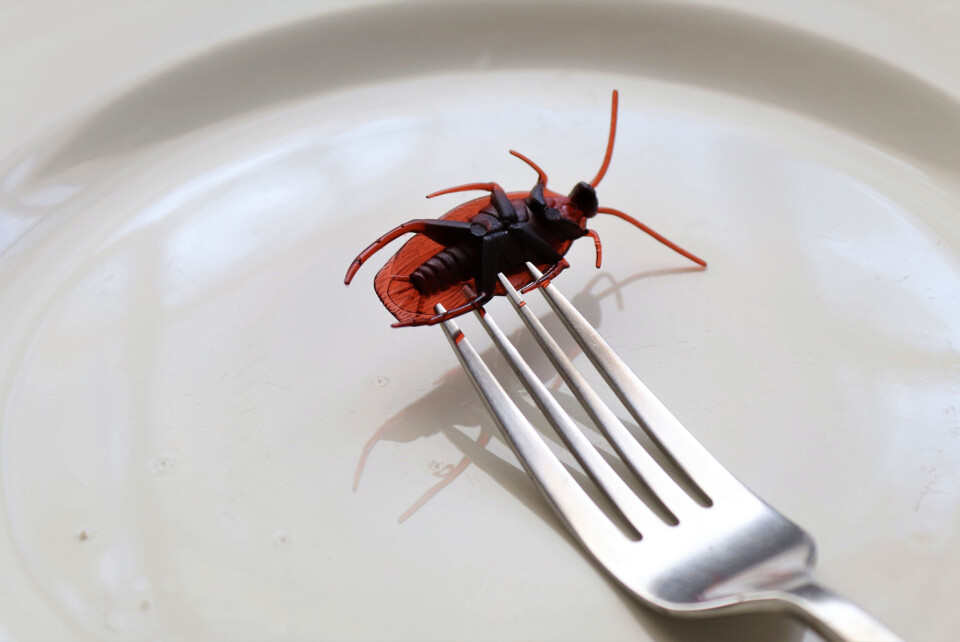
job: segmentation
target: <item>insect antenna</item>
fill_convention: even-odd
[[[618,108],[618,91],[614,90],[612,94],[611,121],[607,147],[602,165],[595,178],[589,183],[592,187],[596,187],[604,176],[609,166],[612,156],[616,132]]]
[[[669,240],[636,219],[620,211],[606,207],[599,207],[597,211],[601,213],[613,215],[629,223],[642,230],[663,244],[696,263],[704,267],[708,264],[703,260]]]

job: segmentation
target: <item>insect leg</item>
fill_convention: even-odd
[[[378,251],[394,240],[407,233],[420,233],[432,240],[443,245],[451,245],[474,237],[470,222],[429,219],[415,219],[400,225],[378,239],[359,254],[352,263],[347,272],[344,282],[348,286],[353,277],[362,264]]]
[[[554,277],[570,265],[558,251],[531,228],[528,224],[517,224],[509,228],[511,233],[515,236],[522,246],[531,251],[538,260],[545,261],[553,265],[539,279],[521,288],[520,292],[526,292],[536,288],[546,281]]]
[[[570,264],[564,259],[562,258],[552,266],[535,281],[519,289],[522,294],[542,286],[548,281],[552,279],[565,269],[570,267]]]
[[[706,268],[707,263],[703,260],[682,248],[653,230],[644,224],[630,216],[620,211],[606,207],[600,207],[596,210],[600,213],[610,214],[628,222],[642,230],[663,244],[689,259]]]
[[[467,312],[479,309],[493,298],[493,293],[488,294],[482,294],[470,301],[464,304],[442,314],[436,315],[424,320],[415,322],[398,322],[391,325],[394,328],[405,327],[415,325],[433,325],[456,317]]]
[[[427,198],[432,198],[436,196],[457,192],[479,190],[491,191],[491,203],[494,207],[500,220],[508,223],[512,223],[518,221],[518,216],[512,204],[504,191],[497,183],[492,182],[490,183],[475,183],[457,186],[438,191],[427,195]]]
[[[599,236],[595,230],[585,230],[584,236],[589,236],[593,238],[595,244],[596,258],[596,267],[598,270],[601,266],[602,260],[602,247],[601,242]]]
[[[509,153],[523,161],[531,167],[538,175],[538,182],[544,186],[546,186],[548,179],[546,174],[539,166],[526,156],[514,150],[509,150]]]
[[[519,243],[531,251],[540,259],[551,263],[555,263],[561,260],[562,256],[527,223],[520,223],[509,227],[510,234],[514,236]]]
[[[437,196],[458,192],[471,191],[488,191],[492,192],[496,189],[500,189],[498,184],[490,182],[491,183],[482,183],[478,182],[447,188],[428,194],[425,198],[433,198]]]

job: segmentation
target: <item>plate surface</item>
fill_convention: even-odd
[[[953,596],[960,594],[960,199],[960,100],[942,74],[955,51],[918,39],[895,7],[841,5],[834,19],[763,7],[643,3],[523,3],[262,5],[241,16],[227,3],[102,5],[8,5],[1,69],[25,90],[0,106],[9,116],[0,127],[0,585],[0,637],[12,639],[487,639],[796,640],[814,636],[781,618],[762,616],[686,622],[658,616],[633,603],[597,570],[564,532],[493,428],[438,329],[395,330],[372,290],[375,260],[345,289],[342,275],[357,252],[400,221],[440,215],[459,202],[457,195],[426,202],[422,195],[450,185],[495,179],[510,190],[533,186],[532,172],[505,152],[512,147],[539,161],[561,192],[596,173],[604,149],[611,88],[620,89],[620,128],[613,163],[599,190],[601,203],[627,211],[711,262],[702,272],[619,220],[594,220],[605,247],[603,270],[594,270],[592,243],[575,244],[560,286],[697,437],[751,488],[811,532],[820,546],[819,579],[873,611],[909,640],[947,640],[960,628]],[[490,306],[548,380],[553,377],[501,300]],[[59,46],[28,47],[27,33],[43,24]],[[505,371],[474,322],[464,319],[464,331]],[[46,72],[64,81],[41,91],[27,81]],[[885,52],[861,32],[865,23],[893,44]],[[549,321],[548,307],[534,295],[530,303]]]

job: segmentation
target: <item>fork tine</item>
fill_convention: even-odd
[[[681,521],[699,508],[690,496],[686,494],[629,432],[616,415],[602,400],[528,307],[522,297],[504,276],[500,274],[500,279],[507,291],[509,299],[573,393],[625,462],[674,517]]]
[[[539,407],[587,473],[640,535],[651,533],[657,527],[663,528],[663,521],[647,507],[604,459],[547,389],[488,313],[477,311],[477,315],[485,329],[536,402]]]
[[[715,501],[722,497],[741,497],[749,491],[704,448],[654,394],[642,382],[568,300],[549,282],[541,291],[548,302],[588,357],[634,418],[668,457],[684,471],[706,496]],[[536,279],[542,273],[528,261],[527,268]]]
[[[598,551],[620,551],[629,541],[607,517],[569,473],[510,398],[454,321],[444,321],[442,327],[462,366],[514,452],[569,529],[596,555]],[[440,304],[435,308],[440,315],[445,311]]]

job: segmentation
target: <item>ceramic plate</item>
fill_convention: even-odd
[[[0,636],[8,639],[799,640],[812,634],[774,615],[685,622],[656,615],[635,604],[595,567],[566,533],[498,436],[438,328],[393,329],[372,288],[376,259],[344,288],[344,272],[360,249],[403,220],[443,215],[463,194],[426,201],[423,195],[454,184],[495,180],[511,190],[531,188],[535,175],[506,151],[515,148],[540,163],[560,192],[597,173],[606,140],[611,90],[620,90],[619,134],[612,164],[598,192],[602,203],[626,211],[709,261],[703,272],[622,221],[600,215],[592,224],[604,241],[604,267],[595,270],[589,240],[574,245],[559,285],[690,430],[745,483],[812,533],[820,547],[818,579],[868,608],[909,640],[947,640],[960,626],[954,596],[960,593],[960,397],[960,104],[952,76],[957,53],[936,28],[926,38],[898,7],[837,4],[816,15],[794,5],[438,3],[236,5],[232,4],[7,4],[0,68],[15,90],[0,101],[0,491]],[[490,306],[547,381],[555,377],[501,299]],[[462,326],[499,372],[506,371],[472,318]],[[927,9],[929,24],[950,24],[956,9]],[[548,307],[534,295],[530,304],[549,322]]]

